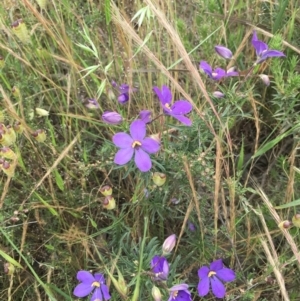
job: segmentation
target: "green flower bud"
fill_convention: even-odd
[[[159,287],[153,286],[152,291],[151,291],[153,299],[156,301],[160,301],[162,300],[162,296],[160,290],[157,288]]]
[[[157,186],[161,186],[165,184],[166,180],[166,175],[164,173],[154,172],[152,179],[153,181]]]
[[[108,185],[104,185],[106,186],[102,186],[99,190],[104,196],[108,196],[112,195],[112,188]]]
[[[114,198],[111,196],[106,196],[103,202],[103,207],[108,210],[112,210],[116,207],[116,203]]]
[[[40,142],[44,142],[46,139],[46,134],[44,130],[40,129],[37,130],[32,134],[36,141]]]
[[[295,227],[300,228],[300,214],[298,213],[294,215],[292,219],[292,222]]]

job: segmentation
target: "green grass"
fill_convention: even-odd
[[[41,10],[37,1],[21,0],[5,0],[0,9],[0,55],[3,59],[0,71],[0,122],[8,126],[19,122],[24,130],[9,147],[18,157],[6,159],[14,173],[0,171],[0,263],[9,267],[9,273],[0,272],[0,300],[75,300],[72,292],[77,284],[76,273],[80,270],[105,273],[113,300],[152,300],[151,291],[154,284],[159,287],[166,301],[168,297],[167,287],[184,282],[190,285],[193,300],[197,300],[198,269],[221,257],[225,264],[236,271],[236,280],[226,285],[228,300],[276,300],[279,295],[282,300],[299,300],[299,232],[297,226],[284,231],[277,226],[281,221],[290,220],[298,211],[299,189],[299,59],[299,1],[262,2],[258,1],[155,1],[96,1],[68,0],[48,1],[46,10]],[[156,155],[152,155],[153,166],[150,172],[141,173],[132,162],[125,166],[116,166],[113,161],[116,150],[111,137],[118,132],[127,131],[142,109],[150,109],[156,117],[162,112],[152,87],[170,86],[175,100],[186,99],[195,107],[190,115],[192,127],[186,127],[170,117],[162,116],[147,126],[147,135],[159,135],[162,150]],[[177,245],[168,259],[172,263],[167,284],[154,283],[149,275],[151,258],[160,253],[163,240],[174,232],[177,236]],[[283,50],[287,57],[271,59],[250,70],[256,58],[251,42],[253,27],[271,49]],[[236,66],[242,76],[214,82],[198,70],[201,59],[221,68]],[[119,84],[126,83],[138,89],[130,94],[129,103],[123,106],[117,102],[118,92],[110,83],[114,80]],[[101,115],[106,110],[119,112],[125,120],[121,125],[111,126],[102,122]],[[99,190],[104,185],[112,186],[116,207],[108,211],[103,205],[104,198]],[[214,52],[214,45],[225,45],[233,51],[235,60],[225,61]],[[21,18],[27,30],[20,39],[10,24]],[[152,181],[152,172],[163,172],[167,182],[159,188]],[[89,110],[84,104],[90,97],[98,100],[100,109]],[[46,140],[40,143],[33,135],[36,130],[45,130]],[[272,84],[267,88],[258,76],[263,73],[269,75]],[[219,100],[211,95],[216,89],[227,95]],[[49,111],[49,116],[37,116],[36,107]],[[197,227],[194,232],[189,229],[190,221]],[[207,300],[218,300],[210,293]]]

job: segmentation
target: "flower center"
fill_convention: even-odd
[[[142,144],[138,141],[134,141],[132,144],[132,148],[136,148],[141,146]]]
[[[175,299],[178,295],[178,291],[174,291],[173,293],[172,291],[172,299]]]
[[[171,111],[171,108],[169,103],[167,103],[164,105],[167,110]]]
[[[99,288],[100,287],[100,283],[96,281],[95,280],[92,284],[92,287],[96,287]]]
[[[217,272],[211,271],[210,271],[208,275],[208,277],[210,277],[217,274],[215,273]]]

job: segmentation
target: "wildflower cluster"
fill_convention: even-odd
[[[133,159],[138,169],[143,172],[148,172],[152,167],[151,155],[158,153],[161,147],[159,139],[155,136],[147,137],[147,125],[162,115],[154,118],[149,110],[142,110],[134,121],[129,125],[129,132],[118,132],[112,136],[113,143],[118,149],[114,158],[114,163],[118,165],[125,165]],[[163,301],[163,295],[168,294],[168,301],[192,301],[192,294],[187,283],[172,284],[169,276],[171,265],[168,261],[168,256],[176,246],[176,235],[172,234],[163,242],[161,254],[151,255],[150,270],[144,274],[149,275],[155,284],[152,289],[152,296],[155,301]],[[224,298],[226,294],[225,283],[234,281],[236,276],[234,271],[224,266],[222,259],[216,259],[207,266],[203,266],[198,269],[198,279],[197,291],[200,298],[208,295],[210,291],[216,298]],[[192,104],[182,98],[174,102],[172,93],[169,87],[164,84],[161,88],[154,86],[153,90],[159,101],[164,115],[174,118],[185,126],[192,126],[192,121],[188,115],[192,110]],[[111,299],[103,274],[97,273],[93,275],[87,271],[78,271],[77,278],[81,283],[74,289],[74,296],[83,297],[92,293],[91,301]],[[252,38],[252,44],[256,52],[257,58],[250,70],[252,72],[257,64],[260,64],[269,58],[276,57],[285,57],[283,53],[277,50],[269,49],[267,44],[259,40],[255,31]],[[235,68],[225,69],[218,67],[212,67],[207,61],[201,61],[199,67],[211,80],[218,81],[231,77],[238,77],[239,73]],[[118,89],[118,102],[124,106],[129,100],[131,93],[137,91],[126,84],[118,85],[113,81],[113,87]],[[125,119],[117,112],[105,111],[102,116],[102,121],[111,125],[120,125]],[[218,44],[215,48],[216,53],[223,58],[229,60],[234,59],[231,50]],[[100,189],[105,198],[105,206],[111,203],[115,206],[111,187],[105,186]],[[155,171],[152,178],[156,186],[162,186],[166,180],[166,175]],[[217,98],[225,97],[224,92],[216,91],[212,94]],[[188,227],[192,232],[196,231],[196,226],[188,220]],[[297,214],[293,220],[293,224],[297,227],[300,219]],[[267,84],[269,79],[261,73],[262,80]],[[160,292],[163,287],[164,293]],[[174,203],[178,201],[174,198]]]

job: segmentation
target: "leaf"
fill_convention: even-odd
[[[57,169],[54,169],[54,171],[56,183],[58,187],[61,191],[64,191],[64,182],[62,178]]]
[[[279,206],[273,207],[276,209],[281,209],[288,208],[300,205],[300,199],[293,201],[286,204],[284,204]]]
[[[2,256],[6,261],[19,268],[23,269],[23,267],[14,259],[10,256],[0,249],[0,256]]]

